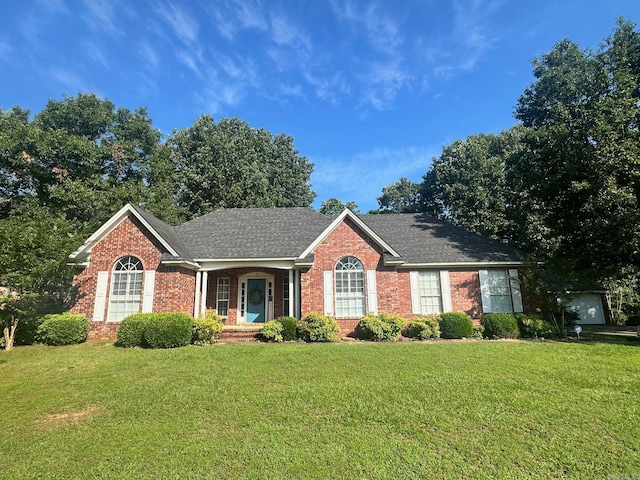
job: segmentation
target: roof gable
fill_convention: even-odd
[[[387,252],[394,257],[398,258],[401,256],[389,244],[372,229],[368,226],[349,209],[344,209],[313,241],[299,256],[298,258],[304,258],[308,256],[314,251],[316,247],[324,241],[330,233],[334,231],[347,217],[372,240],[386,252]]]
[[[182,257],[187,251],[177,251],[182,250],[179,244],[177,250],[175,244],[181,243],[174,236],[172,227],[149,213],[137,208],[130,203],[126,205],[115,214],[85,241],[81,247],[69,256],[72,259],[81,258],[89,253],[93,247],[108,235],[127,218],[131,215],[135,217],[166,250],[170,254],[175,257]]]

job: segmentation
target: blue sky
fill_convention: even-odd
[[[269,0],[26,0],[19,2],[3,2],[0,35],[0,109],[19,105],[37,114],[48,100],[90,91],[130,109],[146,105],[155,126],[166,134],[191,125],[198,116],[207,112],[217,118],[238,116],[254,127],[293,136],[296,148],[316,165],[311,183],[318,194],[314,207],[329,197],[356,201],[363,211],[375,208],[382,188],[404,176],[418,182],[445,145],[474,133],[496,133],[514,125],[513,110],[518,97],[532,81],[531,59],[550,50],[556,41],[568,37],[584,48],[594,48],[613,31],[617,15],[640,23],[640,0],[381,0],[377,2],[354,0],[275,1]]]

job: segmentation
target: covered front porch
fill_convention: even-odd
[[[292,261],[276,265],[266,265],[256,262],[251,264],[217,265],[205,265],[196,273],[194,317],[203,316],[207,310],[213,310],[224,319],[226,326],[236,325],[240,326],[259,325],[281,316],[292,316],[300,319],[300,270]]]

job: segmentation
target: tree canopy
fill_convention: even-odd
[[[292,137],[283,134],[274,135],[263,129],[254,129],[239,118],[221,119],[217,124],[210,115],[202,115],[192,126],[173,133],[167,142],[172,148],[172,162],[175,168],[175,192],[178,205],[187,211],[189,218],[207,213],[219,207],[280,207],[309,206],[316,195],[311,189],[310,181],[313,165],[294,148]]]
[[[127,202],[139,205],[172,225],[220,207],[271,206],[309,206],[314,198],[309,181],[313,165],[295,149],[292,137],[282,134],[274,135],[263,129],[254,129],[238,118],[222,119],[216,124],[211,116],[203,115],[190,127],[175,131],[165,141],[160,131],[154,128],[145,108],[129,109],[116,107],[112,102],[91,93],[48,102],[43,110],[30,119],[30,113],[19,107],[0,111],[0,242],[3,246],[0,256],[0,286],[17,295],[54,296],[62,305],[65,299],[56,292],[69,291],[71,276],[66,266],[66,258],[86,238]]]
[[[354,213],[359,214],[360,212],[357,204],[353,201],[348,201],[344,204],[341,200],[332,197],[322,202],[319,212],[326,215],[339,215],[346,207]]]
[[[576,278],[605,284],[611,291],[632,292],[640,283],[640,45],[640,34],[633,23],[619,19],[612,35],[606,38],[596,51],[582,49],[570,40],[558,41],[550,51],[533,60],[533,81],[516,102],[515,117],[520,123],[503,133],[473,135],[446,146],[422,178],[420,210],[481,234],[497,238],[506,238],[559,272],[564,279]],[[397,183],[385,188],[379,202],[390,191],[394,191]],[[636,302],[639,295],[625,295]]]

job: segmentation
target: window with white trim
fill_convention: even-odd
[[[111,290],[109,298],[109,302],[108,321],[120,321],[129,315],[140,312],[141,304],[143,269],[141,261],[135,257],[131,256],[126,256],[119,259],[114,266],[112,276]]]
[[[439,271],[419,271],[419,278],[420,306],[421,314],[437,314],[442,313],[443,309],[442,304],[442,297],[440,273]]]
[[[335,295],[336,317],[361,317],[365,315],[364,269],[362,263],[357,258],[350,256],[346,256],[338,261],[335,268]]]
[[[216,310],[217,314],[224,317],[228,316],[229,301],[230,295],[230,278],[226,277],[219,277],[217,280],[217,282]]]
[[[514,311],[512,299],[512,295],[509,275],[507,270],[497,269],[488,270],[488,285],[491,308],[491,312],[496,313],[513,313]]]

